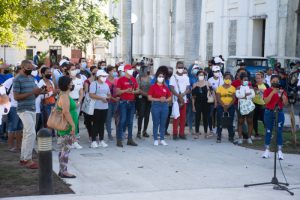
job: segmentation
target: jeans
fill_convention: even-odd
[[[178,125],[180,125],[179,135],[182,136],[184,136],[184,132],[186,119],[186,112],[187,104],[185,103],[184,105],[179,108],[180,112],[180,116],[176,119],[173,119],[173,135],[178,135]]]
[[[158,128],[160,132],[160,140],[164,140],[165,130],[166,130],[165,127],[169,111],[169,108],[168,103],[154,102],[152,104],[151,110],[153,122],[153,132],[154,140],[157,140],[158,138]]]
[[[222,131],[221,122],[224,112],[224,110],[222,106],[220,105],[218,105],[217,110],[217,133],[218,139],[221,139],[221,135]],[[229,139],[233,139],[235,134],[233,127],[234,117],[235,109],[233,105],[232,106],[228,108],[228,110],[229,116],[233,117],[231,119],[231,125],[227,128],[228,130],[229,135]]]
[[[264,121],[266,130],[265,135],[265,145],[268,146],[270,145],[272,132],[275,122],[276,113],[275,112],[271,110],[265,109],[264,116]],[[282,133],[285,120],[284,114],[283,111],[278,111],[278,123],[279,124],[275,125],[277,129],[277,144],[278,146],[282,146],[283,144],[283,137]]]
[[[115,121],[116,133],[118,129],[119,120],[118,111],[119,103],[115,102],[113,102],[108,104],[108,111],[106,121],[106,129],[109,137],[113,136],[112,135],[112,129],[111,127],[112,119],[114,116]]]
[[[151,107],[151,102],[145,97],[141,97],[143,98],[139,99],[139,102],[138,107],[139,105],[138,114],[138,133],[141,133],[142,125],[143,119],[144,121],[143,133],[144,132],[146,132],[148,126],[150,113]]]
[[[102,141],[104,138],[104,126],[107,116],[107,109],[102,110],[98,109],[96,109],[94,110],[93,121],[96,123],[93,123],[92,132],[92,141],[96,141],[96,138],[99,134],[99,141]]]
[[[193,122],[195,118],[195,112],[194,114],[193,109],[192,100],[188,100],[191,102],[187,103],[187,105],[186,120],[190,130],[193,128]]]
[[[23,126],[23,136],[21,150],[21,155],[20,160],[32,160],[32,152],[34,147],[36,136],[35,128],[36,120],[36,113],[32,111],[26,111],[18,113],[21,120],[22,120]]]
[[[8,117],[7,124],[7,132],[9,133],[22,132],[23,128],[23,126],[22,122],[17,113],[16,108],[17,107],[11,107],[7,117]]]
[[[117,139],[123,139],[123,131],[127,124],[128,132],[128,138],[129,140],[132,139],[133,120],[135,112],[135,101],[127,101],[121,100],[119,105],[120,121],[117,132]]]

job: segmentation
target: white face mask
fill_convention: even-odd
[[[75,69],[76,70],[71,70],[70,73],[71,77],[72,75],[73,77],[77,75],[77,70]]]
[[[214,72],[214,76],[218,78],[219,76],[219,72]]]
[[[135,67],[138,69],[136,70],[140,70],[141,67],[139,66]]]
[[[38,75],[38,71],[37,70],[33,70],[31,73],[32,76],[35,77]]]
[[[125,71],[131,76],[132,76],[134,71],[132,69],[130,70]]]
[[[100,79],[104,84],[106,82],[107,78],[108,77],[100,77]]]
[[[177,69],[177,72],[181,74],[183,73],[184,69]]]
[[[201,75],[199,76],[198,77],[200,81],[204,80],[204,76]]]
[[[104,69],[102,70],[106,69],[106,66],[101,66],[101,69]]]
[[[163,83],[164,79],[163,77],[158,77],[157,79],[158,83]]]

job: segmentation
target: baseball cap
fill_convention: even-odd
[[[126,64],[124,67],[124,71],[131,70],[132,68],[133,67],[129,64]]]
[[[96,77],[103,76],[108,76],[108,74],[103,70],[98,70],[96,74]]]
[[[212,71],[220,71],[220,67],[215,65],[213,66],[212,67]]]

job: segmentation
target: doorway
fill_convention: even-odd
[[[264,57],[265,51],[265,31],[266,19],[254,19],[253,22],[253,30],[252,55],[255,56]]]

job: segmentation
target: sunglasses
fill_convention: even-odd
[[[215,71],[213,71],[214,73],[219,72],[221,71],[219,70]]]

